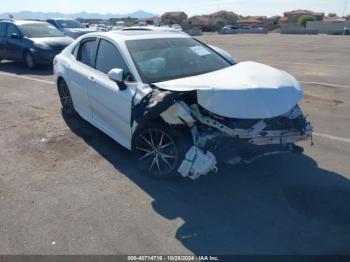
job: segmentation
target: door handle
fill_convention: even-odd
[[[96,82],[94,77],[93,76],[89,76],[88,79],[93,82]]]

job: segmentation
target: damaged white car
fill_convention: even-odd
[[[304,140],[312,136],[312,128],[298,105],[304,95],[303,88],[296,79],[287,73],[269,66],[253,62],[236,63],[228,53],[218,48],[206,45],[187,35],[179,33],[136,31],[121,31],[105,33],[94,33],[80,37],[54,59],[54,70],[63,112],[67,114],[77,113],[122,145],[132,151],[135,157],[135,164],[144,174],[164,178],[180,175],[194,179],[217,170],[218,163],[246,163],[267,155],[288,152],[300,153],[304,150],[294,144],[298,141]]]

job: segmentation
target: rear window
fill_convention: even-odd
[[[31,38],[48,37],[61,37],[65,35],[57,29],[57,28],[52,25],[48,23],[34,23],[32,24],[24,24],[19,26],[20,29],[24,35]]]
[[[79,21],[73,20],[57,20],[57,24],[58,22],[59,24],[62,28],[84,28],[84,27]]]

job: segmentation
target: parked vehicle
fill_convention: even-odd
[[[47,22],[53,25],[67,36],[71,37],[71,38],[75,39],[82,35],[93,32],[95,32],[98,30],[94,30],[85,26],[78,21],[74,19],[48,19]]]
[[[124,28],[126,27],[119,25],[115,25],[117,26],[113,26],[112,29],[114,31],[118,31],[123,29]]]
[[[98,24],[94,25],[90,28],[96,32],[104,32],[109,31],[106,25],[102,24]]]
[[[44,22],[20,20],[8,20],[0,22],[0,61],[4,59],[18,61],[22,61],[31,69],[35,68],[38,64],[43,64],[47,65],[52,64],[54,57],[58,54],[66,47],[73,42],[71,38],[64,36],[64,34],[48,23]]]
[[[134,26],[130,27],[125,27],[120,30],[125,31],[144,31],[169,32],[187,34],[182,31],[166,26],[162,26],[158,27],[154,26]],[[234,58],[233,58],[231,54],[224,50],[215,46],[209,45],[209,46],[221,55],[232,64],[234,64],[236,63]]]
[[[237,25],[227,25],[222,28],[224,30],[232,30],[239,29],[239,26]]]
[[[105,33],[97,33],[84,36],[71,45],[55,58],[54,71],[63,112],[68,115],[76,113],[100,129],[123,146],[132,151],[135,158],[135,165],[145,174],[160,178],[169,178],[178,174],[195,179],[217,169],[217,163],[224,162],[232,163],[249,162],[259,157],[271,154],[288,152],[301,153],[303,148],[296,146],[295,142],[306,139],[312,135],[312,128],[298,105],[304,94],[302,86],[294,77],[283,71],[256,62],[231,63],[209,46],[185,34],[157,31],[118,31]]]
[[[177,24],[174,24],[170,27],[173,29],[179,31],[183,31],[183,27],[182,29],[181,25]]]
[[[161,26],[159,27],[153,26],[147,25],[149,26],[137,26],[125,27],[121,30],[124,31],[156,31],[173,32],[181,32],[180,30],[176,29],[166,26]]]

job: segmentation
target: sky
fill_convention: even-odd
[[[228,10],[233,11],[238,14],[247,15],[266,15],[270,16],[278,14],[280,15],[285,11],[299,9],[306,9],[316,11],[321,11],[327,13],[334,12],[342,16],[344,8],[346,2],[349,2],[346,9],[345,14],[350,14],[350,0],[130,0],[126,1],[110,0],[9,0],[0,0],[0,13],[8,12],[27,11],[56,12],[71,13],[75,13],[84,11],[104,14],[107,13],[117,13],[121,14],[130,13],[141,9],[142,10],[157,14],[161,14],[167,11],[184,11],[189,15],[196,15],[214,12],[220,10]]]

